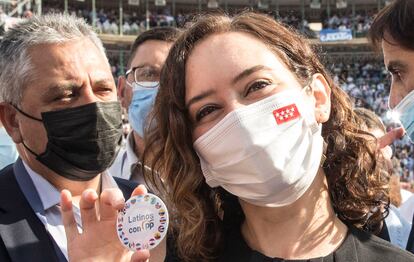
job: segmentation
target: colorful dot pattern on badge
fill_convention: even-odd
[[[122,244],[131,251],[137,251],[143,249],[151,249],[157,246],[163,239],[166,235],[168,227],[169,218],[167,209],[162,200],[153,194],[148,193],[144,195],[134,196],[126,202],[124,208],[119,211],[117,219],[117,234]]]

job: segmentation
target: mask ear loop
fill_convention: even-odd
[[[320,167],[323,168],[323,166],[327,158],[326,155],[328,145],[325,141],[324,139],[323,142],[323,151],[320,164]]]
[[[40,122],[44,121],[43,120],[32,116],[26,113],[13,104],[9,104],[13,107],[20,113],[25,116],[33,120],[35,120]]]
[[[129,87],[134,88],[133,84],[131,83],[126,79],[125,80],[126,83]]]
[[[39,119],[30,115],[26,113],[20,109],[15,105],[13,104],[9,104],[14,108],[20,113],[26,117],[30,118],[31,119],[36,121],[43,122],[43,120],[41,119]],[[24,141],[22,141],[23,146],[32,154],[37,157],[39,157],[39,155],[37,154],[26,145]]]
[[[24,141],[22,141],[23,146],[32,154],[37,157],[39,157],[39,155],[37,154],[26,145]]]

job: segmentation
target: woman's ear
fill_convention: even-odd
[[[315,117],[318,123],[323,123],[328,121],[330,113],[331,105],[331,88],[323,75],[319,73],[312,75],[312,81],[310,85],[312,89],[315,102]]]

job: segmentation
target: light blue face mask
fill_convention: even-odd
[[[393,109],[399,115],[399,119],[406,132],[406,133],[409,137],[412,143],[414,143],[414,91],[411,91],[408,95],[404,97],[402,101]]]
[[[128,116],[130,124],[132,128],[139,136],[144,137],[144,131],[146,127],[148,119],[149,114],[153,107],[158,90],[159,84],[158,82],[135,82],[131,84],[127,82],[127,84],[131,86],[133,90],[133,95],[131,103],[128,110]]]
[[[18,156],[18,152],[17,152],[15,144],[5,131],[4,127],[0,127],[0,170],[4,168],[6,166],[10,164],[15,162]]]

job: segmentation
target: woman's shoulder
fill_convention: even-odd
[[[352,235],[352,243],[356,252],[359,261],[373,261],[377,262],[386,261],[397,261],[401,262],[410,261],[414,261],[414,255],[391,244],[391,243],[384,240],[374,235],[367,233],[355,228],[350,228],[350,235]]]
[[[414,255],[393,245],[389,242],[382,239],[374,235],[367,233],[350,226],[348,235],[341,247],[334,253],[335,261],[342,262],[358,261],[371,262],[388,262],[392,261],[405,262],[414,262]],[[225,242],[224,252],[219,256],[218,261],[249,261],[253,253],[254,253],[241,238],[241,234],[231,234],[227,236],[229,241]],[[181,261],[176,254],[175,246],[170,237],[167,246],[167,256],[164,262],[177,262]]]

